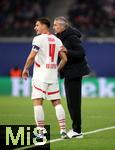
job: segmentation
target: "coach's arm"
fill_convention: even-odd
[[[22,74],[22,78],[27,79],[27,78],[29,75],[29,69],[30,67],[34,62],[35,57],[38,52],[37,52],[33,50],[32,50],[29,55],[26,61]]]
[[[69,40],[71,47],[70,51],[68,48],[67,54],[68,58],[70,58],[74,59],[75,57],[75,59],[84,58],[85,56],[85,52],[83,47],[82,47],[80,39],[76,36],[75,35],[71,35],[73,36],[70,36]]]
[[[69,48],[65,49],[67,48],[63,48],[62,52],[63,50],[67,55],[68,59],[71,59],[69,58],[74,59],[80,59],[85,57],[85,52],[83,46],[81,45],[81,41],[80,40],[77,36],[73,35],[69,37]]]

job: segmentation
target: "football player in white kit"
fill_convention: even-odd
[[[34,28],[37,34],[37,35],[33,40],[32,45],[32,49],[27,59],[23,70],[22,77],[26,80],[29,75],[29,70],[30,66],[34,63],[33,75],[32,80],[32,93],[31,97],[33,101],[34,109],[34,114],[37,127],[38,130],[43,131],[45,130],[44,125],[44,111],[42,106],[43,104],[43,99],[51,100],[52,103],[55,108],[57,120],[58,120],[60,129],[60,133],[62,138],[66,138],[67,137],[66,132],[65,113],[65,112],[62,105],[61,105],[59,88],[58,79],[58,70],[62,69],[66,63],[67,62],[67,58],[64,52],[61,51],[63,47],[62,43],[57,37],[49,33],[50,24],[49,20],[45,18],[41,18],[36,21],[35,28]],[[57,65],[58,54],[60,56],[61,60],[61,62]]]

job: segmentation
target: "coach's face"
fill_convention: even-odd
[[[37,21],[35,25],[34,30],[35,30],[37,35],[42,33],[44,29],[44,25],[38,21]]]
[[[53,28],[56,33],[60,33],[64,31],[65,29],[60,22],[61,21],[55,20],[54,21]]]

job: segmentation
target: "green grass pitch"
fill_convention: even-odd
[[[86,132],[107,127],[115,126],[115,99],[103,98],[104,99],[98,98],[86,98],[82,100],[82,124],[83,132]],[[33,112],[32,101],[28,98],[21,97],[17,98],[13,97],[8,97],[4,96],[4,97],[0,96],[0,125],[15,125],[13,124],[23,125],[34,124],[34,117]],[[52,143],[51,144],[51,150],[62,150],[60,149],[67,150],[115,150],[115,129],[111,129],[113,130],[109,130],[96,133],[87,135],[85,135],[83,139],[69,139]],[[45,120],[46,124],[49,124],[51,128],[51,139],[53,139],[60,138],[59,131],[59,127],[56,118],[54,109],[49,101],[44,101]],[[65,109],[66,114],[67,130],[71,129],[71,123],[69,115],[66,104],[66,100],[64,99],[63,98],[62,103]]]

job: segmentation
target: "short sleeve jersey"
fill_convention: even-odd
[[[50,83],[54,83],[58,82],[58,76],[57,63],[58,55],[61,49],[62,44],[63,45],[60,39],[59,39],[55,36],[51,34],[41,34],[41,35],[34,37],[32,44],[32,50],[38,52],[35,58],[33,73],[33,79],[37,79],[41,81],[41,82]]]

